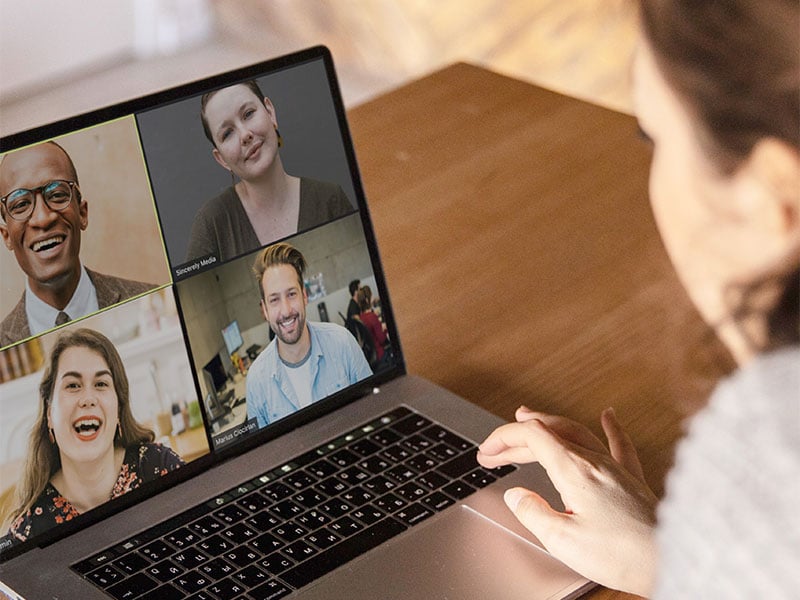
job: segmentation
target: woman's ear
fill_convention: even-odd
[[[218,149],[213,147],[212,151],[212,155],[216,162],[226,170],[230,171],[231,170],[227,163],[222,157]]]
[[[274,127],[276,128],[278,127],[277,120],[276,112],[274,106],[268,97],[265,96],[263,100],[264,105],[270,117],[270,119]]]

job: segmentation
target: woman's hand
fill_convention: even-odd
[[[611,408],[601,414],[601,423],[609,444],[609,449],[585,427],[566,418],[537,413],[522,406],[516,413],[517,422],[498,427],[479,447],[478,462],[487,467],[537,461],[544,467],[566,506],[564,512],[556,511],[536,493],[522,488],[508,489],[504,500],[520,522],[538,538],[551,554],[584,576],[610,588],[646,595],[650,592],[655,578],[656,556],[654,536],[656,497],[646,484],[638,457],[630,439],[618,423]]]

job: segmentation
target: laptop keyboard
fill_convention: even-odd
[[[401,406],[282,465],[72,566],[73,570],[117,600],[140,598],[216,600],[239,599],[260,600],[281,598],[430,517],[515,469],[511,466],[488,471],[477,464],[475,445],[418,413]]]

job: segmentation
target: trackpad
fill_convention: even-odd
[[[561,598],[582,586],[586,581],[534,545],[466,506],[462,506],[416,527],[406,534],[337,571],[299,594],[303,598],[380,598],[425,599],[450,598],[484,600],[491,598],[538,600]]]

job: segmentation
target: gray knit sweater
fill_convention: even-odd
[[[666,496],[659,509],[658,537],[660,556],[660,569],[654,599],[800,599],[800,348],[796,347],[761,356],[720,384],[712,395],[708,406],[691,421],[686,439],[679,444],[675,466],[668,479]]]

